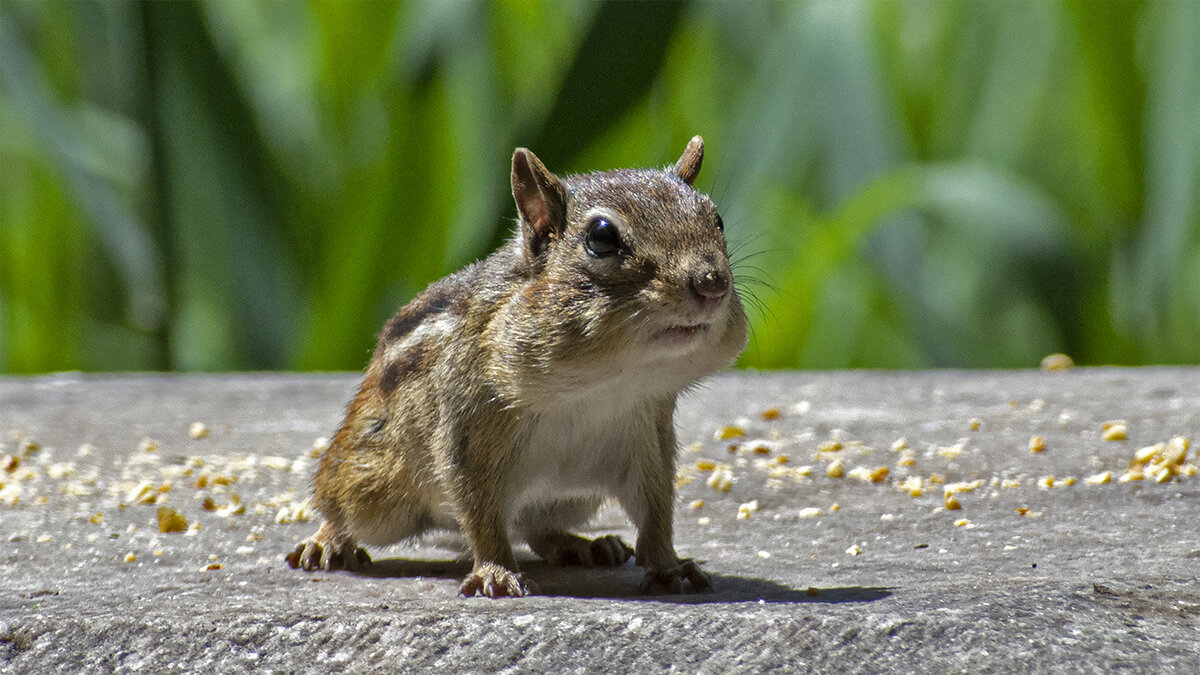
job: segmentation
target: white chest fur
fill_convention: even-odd
[[[630,479],[630,472],[637,470],[638,458],[654,452],[657,441],[653,406],[649,401],[632,406],[628,401],[598,400],[592,405],[575,402],[551,412],[543,412],[532,420],[526,443],[518,449],[518,469],[514,474],[511,508],[570,497],[615,495]]]

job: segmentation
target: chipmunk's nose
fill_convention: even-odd
[[[691,275],[690,286],[692,293],[703,309],[710,309],[716,306],[729,291],[729,282],[727,274],[715,268],[710,269]]]

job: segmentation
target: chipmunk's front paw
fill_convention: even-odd
[[[647,565],[643,580],[640,586],[640,592],[644,594],[678,594],[683,592],[683,580],[687,581],[693,591],[712,591],[712,581],[693,559],[679,559],[676,566],[661,568]]]
[[[616,535],[608,535],[592,539],[564,532],[545,536],[531,541],[531,548],[549,563],[556,565],[575,565],[587,567],[598,566],[609,566],[614,567],[622,565],[633,555],[633,549]]]
[[[492,563],[485,563],[476,569],[464,579],[460,587],[460,592],[463,596],[470,597],[477,595],[482,595],[493,598],[500,597],[522,597],[537,593],[539,588],[532,581],[525,579],[523,575],[511,571],[499,565]]]
[[[356,571],[370,565],[371,560],[366,550],[353,544],[339,546],[326,542],[321,542],[314,537],[302,542],[284,558],[290,567],[307,571],[318,569],[329,571],[344,569],[350,571]]]

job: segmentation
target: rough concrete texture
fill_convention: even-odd
[[[755,671],[776,668],[822,671],[1200,671],[1200,476],[1187,476],[1199,450],[1194,446],[1165,482],[1120,480],[1138,449],[1182,436],[1200,440],[1200,368],[1153,368],[1044,372],[798,373],[723,375],[682,400],[677,419],[682,445],[676,544],[682,554],[703,559],[717,586],[712,594],[649,597],[635,595],[641,571],[631,563],[610,571],[551,568],[524,551],[523,567],[544,595],[508,601],[457,597],[458,579],[468,571],[460,543],[445,535],[372,553],[378,563],[366,574],[301,572],[287,568],[282,558],[317,522],[278,523],[299,516],[312,469],[314,438],[331,434],[356,383],[355,375],[81,376],[0,379],[0,427],[6,464],[0,477],[0,672],[28,673],[56,670],[327,671],[331,668],[478,671]],[[158,505],[174,507],[192,528],[184,534],[158,531]],[[635,537],[618,510],[603,510],[594,530]],[[1125,419],[1128,440],[1102,440],[1102,424]],[[944,509],[944,489],[957,481],[978,486],[955,494],[960,510]],[[707,484],[727,464],[732,488],[723,493]],[[199,420],[212,430],[207,438],[190,438],[189,427]],[[741,426],[746,436],[715,438],[725,425]],[[1112,482],[1092,486],[1084,479],[1108,470]],[[833,479],[826,470],[840,458],[846,476]],[[1045,450],[1030,452],[1032,436],[1044,437]]]

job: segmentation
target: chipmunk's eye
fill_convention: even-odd
[[[724,230],[724,225],[723,220],[720,214],[716,214],[716,225],[719,230],[723,232]]]
[[[585,248],[590,255],[601,258],[610,256],[620,252],[621,242],[616,226],[603,217],[595,217],[588,223],[585,234]]]

